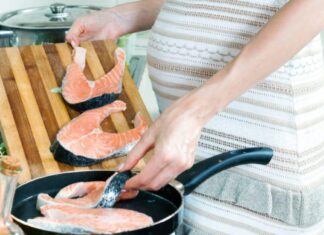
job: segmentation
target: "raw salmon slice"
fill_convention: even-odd
[[[97,80],[93,81],[88,80],[83,73],[85,65],[86,53],[86,49],[79,47],[74,47],[73,63],[67,67],[67,70],[62,82],[62,95],[66,102],[75,110],[82,111],[103,106],[104,105],[112,102],[117,99],[122,90],[122,80],[124,75],[126,55],[123,49],[119,48],[115,49],[115,58],[116,64],[112,70]]]
[[[98,189],[103,191],[104,188],[106,183],[105,181],[92,181],[90,182],[80,182],[74,183],[63,188],[59,191],[55,197],[56,199],[61,198],[74,198],[83,197],[93,191],[98,190]]]
[[[109,223],[124,223],[127,221],[129,225],[136,226],[145,226],[152,223],[153,221],[151,217],[146,215],[142,213],[127,209],[117,208],[103,208],[85,209],[59,205],[48,205],[41,207],[40,212],[46,217],[56,219],[62,218],[63,219],[68,219],[72,217],[81,219],[102,218],[109,218]]]
[[[86,166],[98,163],[106,159],[126,155],[138,141],[147,128],[147,125],[143,118],[139,113],[135,116],[134,123],[135,128],[122,133],[111,133],[105,132],[101,129],[100,125],[103,120],[108,117],[111,113],[123,111],[127,108],[125,103],[117,100],[117,101],[99,108],[87,111],[75,118],[59,131],[54,142],[51,147],[51,151],[52,151],[56,160],[74,166]]]
[[[32,226],[48,231],[55,232],[61,234],[97,234],[95,233],[102,234],[112,234],[110,233],[106,233],[103,231],[98,231],[93,228],[93,221],[90,221],[86,219],[82,220],[76,219],[62,220],[64,219],[53,219],[45,217],[37,217],[33,219],[28,219],[27,222],[28,223]]]
[[[127,171],[120,173],[116,173],[107,179],[103,186],[102,182],[80,183],[70,185],[60,190],[56,197],[54,198],[47,194],[43,193],[39,194],[37,198],[37,202],[36,206],[38,210],[45,205],[66,205],[81,208],[108,208],[113,207],[122,192],[124,186],[126,181],[131,177],[131,172]]]
[[[142,228],[153,224],[152,218],[142,213],[125,209],[111,208],[82,209],[73,207],[56,205],[57,206],[45,206],[41,207],[41,213],[46,217],[38,217],[33,219],[29,219],[28,223],[32,224],[38,227],[57,232],[74,233],[96,233],[105,234],[129,231]]]
[[[92,181],[88,182],[80,182],[74,183],[65,187],[61,189],[55,197],[56,199],[61,198],[71,198],[71,199],[84,196],[95,190],[99,189],[104,190],[105,185],[105,181]],[[138,190],[128,190],[122,189],[120,196],[119,194],[118,200],[127,200],[132,199],[138,194]]]

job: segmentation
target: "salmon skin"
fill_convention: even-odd
[[[122,133],[111,133],[105,132],[101,129],[100,125],[103,120],[108,117],[111,113],[123,111],[127,108],[124,102],[117,100],[112,103],[96,109],[86,111],[75,118],[60,130],[57,135],[55,140],[50,148],[56,160],[74,166],[89,166],[111,158],[126,155],[139,140],[147,128],[147,125],[140,113],[136,114],[134,121],[135,128]]]
[[[116,63],[112,70],[97,80],[91,81],[86,78],[83,72],[85,67],[86,49],[80,47],[74,46],[73,63],[67,67],[66,73],[62,81],[62,94],[64,99],[71,108],[79,111],[83,111],[103,106],[116,100],[122,91],[122,80],[124,75],[126,55],[124,49],[118,48],[115,51],[115,59]]]
[[[91,109],[103,106],[116,100],[117,100],[120,94],[120,93],[112,93],[108,94],[104,94],[98,97],[92,98],[86,101],[80,103],[74,104],[67,103],[69,106],[70,107],[75,110],[80,112]]]
[[[47,194],[42,193],[38,195],[37,200],[36,206],[39,210],[43,205],[65,205],[73,207],[82,208],[110,208],[114,206],[118,199],[126,182],[132,175],[130,171],[120,173],[116,173],[109,177],[106,182],[80,182],[75,184],[69,185],[65,187],[59,191],[55,198],[53,198]],[[103,183],[106,184],[102,187]]]
[[[103,234],[109,234],[129,231],[142,228],[153,224],[152,218],[142,213],[126,209],[116,208],[107,208],[85,209],[59,205],[48,205],[40,208],[41,213],[46,217],[37,217],[33,219],[30,219],[26,222],[38,227],[55,232],[61,233],[84,234],[94,233]]]

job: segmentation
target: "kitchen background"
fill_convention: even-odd
[[[131,0],[60,0],[62,1],[54,0],[13,0],[9,1],[2,1],[0,12],[0,13],[14,10],[18,9],[25,8],[40,6],[44,6],[49,5],[53,3],[62,3],[70,5],[90,5],[106,7],[110,7],[115,5],[118,4],[126,2],[131,2]]]
[[[129,63],[132,74],[136,83],[139,88],[140,93],[153,119],[155,119],[159,114],[155,96],[152,90],[150,81],[149,81],[147,73],[147,68],[145,64],[145,58],[147,41],[149,36],[149,31],[145,32],[134,34],[127,37],[125,44],[126,49]],[[128,2],[137,1],[135,0],[60,0],[62,1],[54,0],[12,0],[10,1],[2,1],[1,3],[0,14],[3,13],[19,9],[34,7],[44,6],[48,6],[54,3],[63,3],[67,5],[88,5],[104,7],[111,7],[117,4],[120,4]]]

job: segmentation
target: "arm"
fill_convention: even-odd
[[[226,107],[229,103],[245,91],[277,69],[294,55],[324,28],[324,0],[290,0],[264,27],[242,50],[236,58],[223,69],[216,74],[201,87],[194,90],[178,100],[166,110],[145,134],[142,139],[129,154],[122,170],[131,169],[143,156],[149,149],[155,147],[153,156],[141,173],[129,180],[125,187],[129,189],[158,189],[173,179],[183,171],[191,167],[194,161],[194,155],[201,128],[216,114]]]
[[[67,41],[71,42],[74,41],[77,45],[81,41],[90,40],[111,39],[115,40],[121,36],[130,33],[145,30],[151,28],[159,12],[164,0],[143,0],[141,1],[119,5],[115,7],[105,9],[77,19],[73,24],[66,37]]]
[[[223,109],[230,102],[245,91],[272,73],[285,63],[307,44],[308,42],[321,32],[324,27],[324,1],[320,0],[312,0],[308,1],[298,0],[292,0],[274,16],[262,30],[246,45],[238,56],[221,71],[213,76],[202,88],[193,92],[192,97],[199,96],[206,100],[216,100],[219,102],[213,107],[198,107],[201,114],[202,123],[206,122],[215,114]]]
[[[123,19],[124,24],[124,28],[120,31],[120,35],[146,30],[151,28],[155,21],[159,12],[161,7],[165,0],[143,0],[141,1],[117,6],[114,8],[112,8],[112,12],[117,15],[121,19]]]

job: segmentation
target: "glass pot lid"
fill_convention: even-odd
[[[101,7],[77,5],[68,5],[56,3],[46,7],[40,7],[18,10],[10,12],[0,15],[0,24],[6,27],[24,29],[67,29],[71,26],[75,19],[79,17],[102,9]]]

